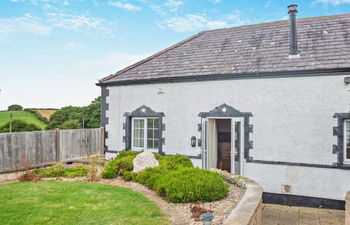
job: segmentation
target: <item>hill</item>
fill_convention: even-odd
[[[0,127],[10,121],[10,115],[12,112],[13,118],[13,120],[18,119],[18,120],[22,120],[28,123],[32,123],[43,129],[46,127],[46,124],[41,121],[37,119],[35,115],[29,112],[23,111],[4,111],[0,112]]]
[[[40,114],[47,119],[50,119],[51,115],[52,115],[59,109],[44,109],[38,108],[34,108],[32,109],[36,111]]]

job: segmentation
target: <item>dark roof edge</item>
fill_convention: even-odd
[[[164,83],[187,82],[207,81],[220,80],[235,80],[250,79],[273,78],[300,77],[321,76],[330,76],[350,74],[350,67],[348,68],[325,69],[311,70],[289,71],[265,72],[250,73],[228,74],[218,74],[202,75],[192,76],[170,77],[158,78],[150,79],[128,80],[104,82],[96,83],[97,86],[109,86],[132,85],[150,84],[157,83]]]

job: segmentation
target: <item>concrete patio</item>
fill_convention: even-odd
[[[262,225],[345,225],[345,215],[344,211],[336,210],[323,209],[300,207],[293,207],[280,205],[264,204],[263,209],[262,221]]]

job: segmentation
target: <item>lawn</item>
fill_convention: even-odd
[[[110,224],[131,224],[140,225],[147,224],[158,225],[169,224],[168,220],[160,211],[156,204],[145,197],[141,194],[124,188],[108,185],[92,183],[72,182],[50,181],[46,182],[27,183],[29,182],[0,185],[0,224],[34,224],[38,225],[43,224],[75,224]]]
[[[36,118],[35,115],[29,112],[21,111],[12,111],[14,112],[7,111],[3,111],[5,112],[0,112],[0,126],[4,125],[5,124],[10,121],[10,113],[12,113],[14,121],[16,119],[26,121],[24,122],[32,123],[36,125],[40,128],[44,129],[46,126],[46,124]]]

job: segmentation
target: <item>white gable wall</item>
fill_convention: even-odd
[[[107,101],[109,108],[105,115],[110,119],[106,129],[108,133],[106,144],[109,150],[120,150],[125,148],[123,124],[125,121],[124,112],[131,112],[142,105],[146,105],[155,111],[164,113],[163,123],[165,123],[166,129],[163,133],[165,140],[163,151],[167,154],[179,153],[194,156],[200,155],[200,147],[192,148],[190,144],[191,135],[200,138],[200,134],[197,130],[197,124],[200,123],[199,112],[207,112],[224,103],[242,112],[251,112],[250,124],[254,125],[254,132],[250,138],[254,143],[254,149],[250,150],[250,156],[257,160],[263,160],[332,165],[336,160],[336,155],[332,154],[332,145],[337,143],[336,137],[333,136],[332,128],[337,125],[337,120],[332,118],[335,112],[349,112],[350,92],[346,91],[344,84],[344,76],[318,76],[311,77],[276,78],[193,82],[119,86],[110,86]],[[282,184],[292,184],[292,194],[338,199],[343,199],[345,192],[350,186],[350,170],[311,168],[247,163],[244,169],[245,175],[254,179],[263,185],[265,191],[280,193]],[[196,165],[201,166],[200,160],[193,160]],[[159,95],[160,90],[165,93]]]

